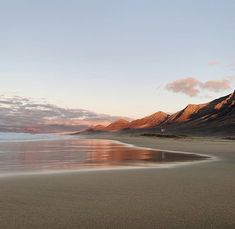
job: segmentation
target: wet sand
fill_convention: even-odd
[[[185,151],[216,156],[219,160],[206,163],[200,163],[161,169],[146,169],[107,171],[94,171],[75,173],[40,175],[0,178],[0,229],[25,229],[104,228],[220,228],[235,228],[235,141],[196,139],[183,139],[179,140],[169,139],[158,139],[154,137],[117,137],[114,139],[139,146],[150,147],[159,149]]]

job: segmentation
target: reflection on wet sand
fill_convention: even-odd
[[[33,171],[78,169],[91,168],[97,168],[124,166],[151,166],[164,163],[200,160],[207,158],[194,154],[185,154],[165,152],[131,147],[106,140],[96,140],[74,139],[68,140],[46,141],[2,143],[0,145],[0,173],[9,172]]]

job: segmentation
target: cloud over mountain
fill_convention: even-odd
[[[167,84],[165,88],[170,91],[177,93],[182,93],[192,97],[200,96],[201,92],[207,91],[212,92],[220,92],[225,91],[229,89],[231,89],[233,81],[234,80],[221,79],[223,80],[211,80],[204,82],[197,79],[193,77],[189,77],[187,78],[179,79]]]

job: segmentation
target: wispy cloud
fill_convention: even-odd
[[[216,60],[212,60],[208,62],[208,65],[213,66],[220,65],[222,63],[220,61]]]
[[[218,92],[225,91],[229,89],[231,89],[233,80],[224,79],[220,80],[211,80],[204,82],[197,79],[193,77],[187,77],[189,78],[185,78],[177,80],[176,80],[166,85],[166,89],[173,92],[178,93],[182,93],[187,95],[191,97],[195,97],[200,95],[203,91],[210,92]]]
[[[39,129],[43,126],[59,126],[73,127],[75,128],[81,126],[81,127],[93,125],[100,123],[107,124],[120,117],[113,116],[102,114],[98,114],[94,112],[82,109],[67,109],[43,102],[36,102],[31,99],[16,96],[14,97],[5,97],[4,95],[0,95],[0,130],[3,128],[7,129],[11,129],[34,128]]]

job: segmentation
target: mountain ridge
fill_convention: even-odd
[[[161,132],[163,129],[171,133],[197,133],[204,132],[209,134],[215,132],[220,133],[235,134],[235,91],[230,94],[211,101],[207,103],[201,104],[189,104],[183,109],[175,113],[170,115],[164,112],[160,111],[145,117],[131,121],[129,121],[122,119],[117,120],[105,127],[100,128],[94,127],[84,132],[96,132],[97,130],[100,132],[123,132],[121,133],[130,132],[146,131],[151,132]]]

